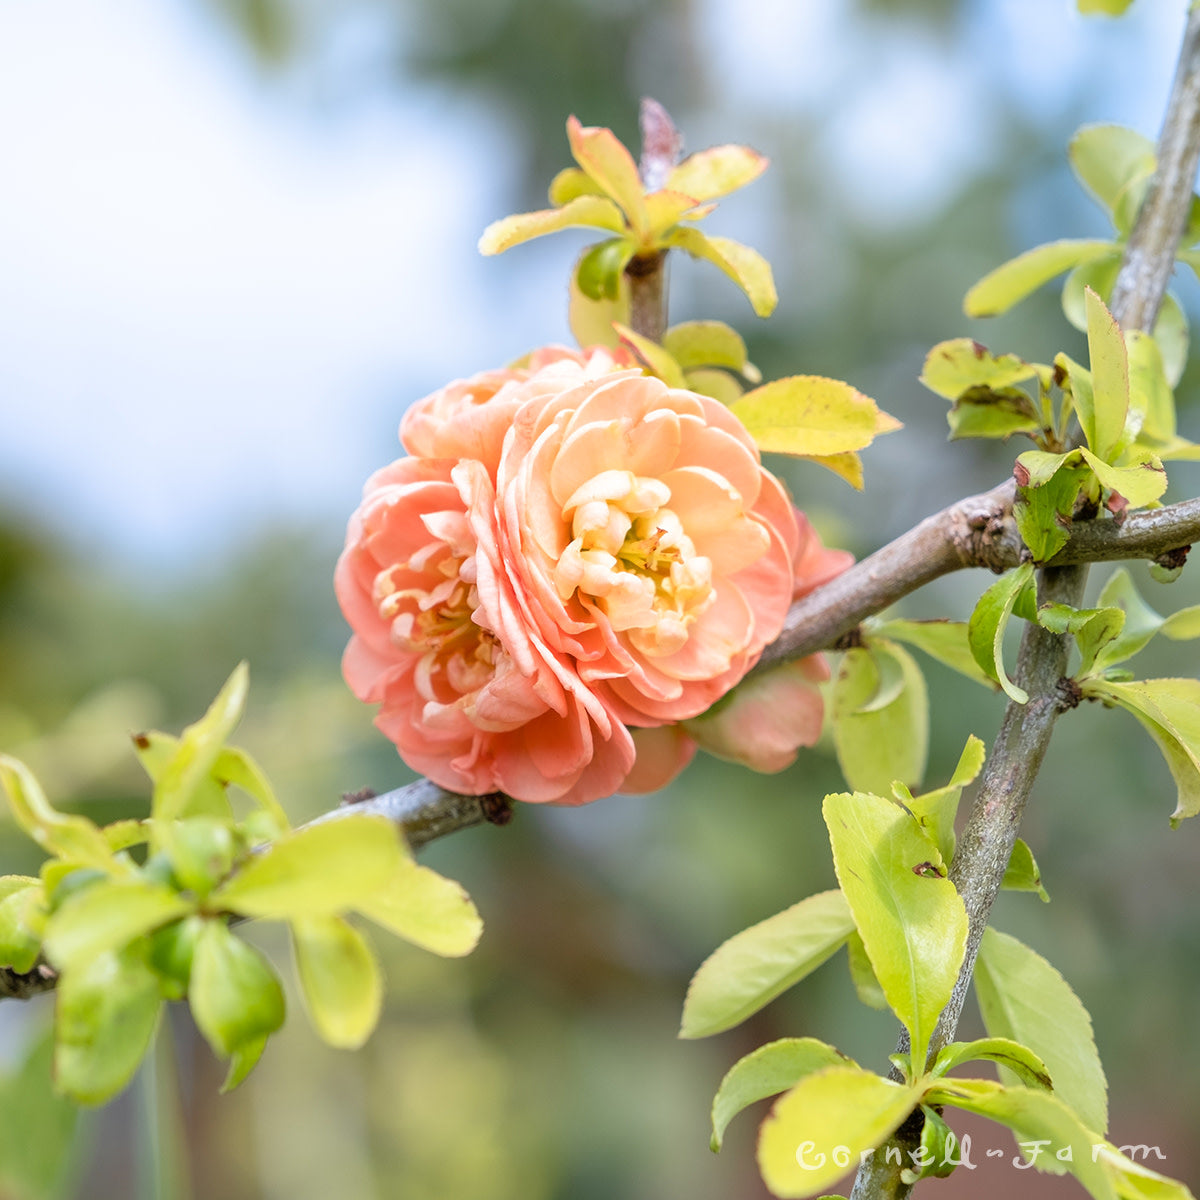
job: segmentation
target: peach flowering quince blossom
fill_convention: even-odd
[[[698,740],[720,742],[687,732],[677,723],[699,717],[739,682],[779,632],[793,596],[841,570],[849,556],[824,549],[761,461],[753,441],[736,417],[715,400],[618,367],[610,352],[548,349],[523,365],[457,382],[418,403],[405,417],[401,438],[411,454],[374,475],[353,518],[335,578],[339,600],[354,633],[343,660],[346,679],[359,698],[382,705],[376,721],[411,766],[449,789],[477,794],[497,790],[523,800],[579,804],[619,790],[649,790],[666,782],[687,763]],[[741,757],[773,769],[820,730],[820,698],[807,684],[824,666],[810,661],[800,667],[807,688],[797,709],[794,683],[785,695],[793,716],[777,714],[769,728],[744,719],[730,736],[764,746]]]

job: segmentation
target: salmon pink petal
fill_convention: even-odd
[[[656,791],[666,786],[689,764],[696,751],[696,744],[681,725],[664,725],[658,727],[634,729],[632,734],[637,756],[633,768],[622,783],[620,791],[627,794],[640,794]]]

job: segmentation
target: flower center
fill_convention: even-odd
[[[381,618],[389,622],[392,641],[407,650],[421,655],[414,676],[420,693],[428,700],[446,701],[479,690],[493,677],[499,645],[493,634],[472,620],[480,601],[474,581],[474,556],[458,554],[445,543],[421,550],[406,562],[380,572],[375,581],[375,598]],[[404,587],[415,572],[421,582]]]
[[[626,632],[637,649],[650,657],[674,654],[687,642],[689,626],[714,602],[711,560],[697,553],[677,514],[669,507],[670,489],[660,481],[613,469],[595,476],[573,494],[564,507],[563,518],[570,521],[573,538],[556,564],[554,578],[558,595],[565,601],[578,591],[582,599],[604,613],[615,631]]]

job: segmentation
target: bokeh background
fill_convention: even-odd
[[[992,324],[962,318],[963,291],[1001,259],[1042,240],[1108,231],[1065,165],[1064,143],[1081,122],[1119,121],[1156,136],[1184,17],[1184,0],[1141,0],[1121,22],[1081,19],[1066,0],[211,0],[0,0],[0,746],[34,765],[54,799],[104,819],[143,811],[147,795],[125,741],[131,730],[194,720],[239,658],[249,658],[255,683],[240,739],[268,769],[298,820],[365,784],[382,791],[411,777],[339,680],[345,633],[329,585],[346,520],[367,474],[399,453],[394,430],[406,405],[444,382],[568,338],[565,275],[584,234],[560,236],[484,261],[474,242],[492,218],[543,204],[545,183],[567,160],[567,113],[635,140],[637,98],[653,94],[670,108],[692,148],[743,140],[772,157],[768,176],[722,205],[710,228],[756,245],[774,261],[782,302],[764,324],[722,276],[685,260],[671,264],[673,317],[718,316],[742,328],[766,376],[802,371],[847,378],[907,424],[868,453],[864,494],[813,467],[779,466],[828,539],[864,555],[944,503],[1003,478],[1012,448],[945,442],[944,405],[915,382],[928,347],[962,333],[1031,358],[1084,350],[1049,288]],[[119,1100],[76,1121],[49,1096],[43,1035],[52,999],[0,1007],[0,1195],[15,1200],[49,1197],[406,1200],[748,1200],[766,1195],[753,1166],[754,1119],[740,1117],[720,1158],[707,1151],[707,1109],[719,1078],[738,1055],[778,1035],[815,1034],[879,1068],[895,1043],[892,1018],[860,1008],[839,959],[739,1029],[701,1044],[674,1039],[686,980],[729,934],[833,882],[819,800],[842,785],[831,753],[820,747],[776,779],[701,760],[668,792],[571,811],[523,810],[510,828],[472,830],[429,848],[425,861],[466,883],[488,924],[475,956],[448,963],[393,941],[385,949],[389,993],[384,1024],[361,1054],[324,1049],[298,1013],[239,1092],[218,1098],[221,1071],[179,1012],[164,1030],[155,1062]],[[1197,829],[1168,830],[1172,783],[1152,744],[1125,715],[1088,708],[1062,721],[1025,825],[1054,902],[1002,897],[996,921],[1052,958],[1090,1008],[1113,1091],[1113,1140],[1160,1146],[1167,1172],[1197,1182],[1200,1058],[1193,1009],[1200,973]],[[969,732],[990,740],[1000,718],[998,699],[928,663],[934,726],[928,781],[946,778]],[[1075,1183],[1014,1172],[1008,1158],[922,1188],[942,1196],[1067,1193]],[[906,614],[966,616],[986,577],[950,579],[902,606]],[[1193,647],[1145,652],[1144,674],[1194,674]],[[1134,574],[1161,610],[1200,601],[1194,572],[1166,590]],[[37,858],[0,817],[0,871],[29,871]],[[1200,438],[1192,368],[1179,389],[1184,433]],[[1173,469],[1173,499],[1197,493],[1197,470]],[[1178,280],[1185,309],[1197,313],[1196,281]],[[977,1148],[1011,1143],[976,1129]]]

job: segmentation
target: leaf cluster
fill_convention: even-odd
[[[229,1067],[225,1088],[235,1087],[250,1072],[285,1017],[285,998],[278,974],[263,954],[230,926],[245,919],[279,920],[288,923],[301,995],[317,1033],[334,1047],[358,1047],[373,1030],[381,1011],[382,977],[371,942],[347,917],[355,913],[437,954],[460,955],[471,951],[482,929],[474,907],[458,885],[415,863],[394,825],[382,817],[353,813],[293,830],[263,771],[245,751],[226,744],[244,709],[249,677],[244,664],[234,672],[204,716],[177,738],[160,732],[137,735],[134,748],[154,787],[149,818],[98,826],[86,817],[56,811],[25,764],[0,754],[0,775],[16,822],[49,854],[37,877],[0,877],[0,963],[24,974],[43,960],[58,973],[54,1058],[56,1086],[79,1103],[103,1103],[126,1085],[151,1043],[165,1001],[186,999],[200,1032]],[[230,793],[237,789],[245,812],[236,814]]]
[[[978,1113],[1012,1129],[1020,1142],[1049,1144],[1051,1151],[1032,1160],[1039,1169],[1073,1173],[1093,1196],[1110,1200],[1135,1193],[1147,1179],[1161,1196],[1190,1197],[1185,1186],[1146,1172],[1106,1142],[1106,1085],[1086,1011],[1062,976],[1033,950],[1005,934],[986,932],[974,983],[988,1037],[949,1044],[928,1055],[938,1019],[958,978],[966,947],[968,914],[948,874],[955,850],[954,820],[962,789],[976,777],[983,764],[983,743],[971,737],[947,786],[917,797],[897,783],[890,798],[865,792],[827,795],[824,808],[840,888],[811,897],[731,938],[703,964],[692,981],[684,1008],[681,1037],[705,1037],[737,1025],[847,946],[854,985],[865,1004],[890,1008],[908,1030],[910,1053],[894,1056],[895,1076],[886,1078],[863,1069],[832,1046],[810,1037],[780,1039],[745,1056],[726,1073],[713,1102],[713,1150],[719,1149],[728,1122],[752,1102],[779,1095],[759,1132],[758,1161],[766,1184],[778,1197],[818,1196],[919,1111],[923,1134],[904,1175],[909,1182],[928,1175],[948,1175],[956,1165],[954,1136],[940,1115],[946,1105]],[[1045,895],[1033,856],[1018,840],[1003,886]],[[997,1063],[1002,1081],[948,1074],[979,1060]]]

